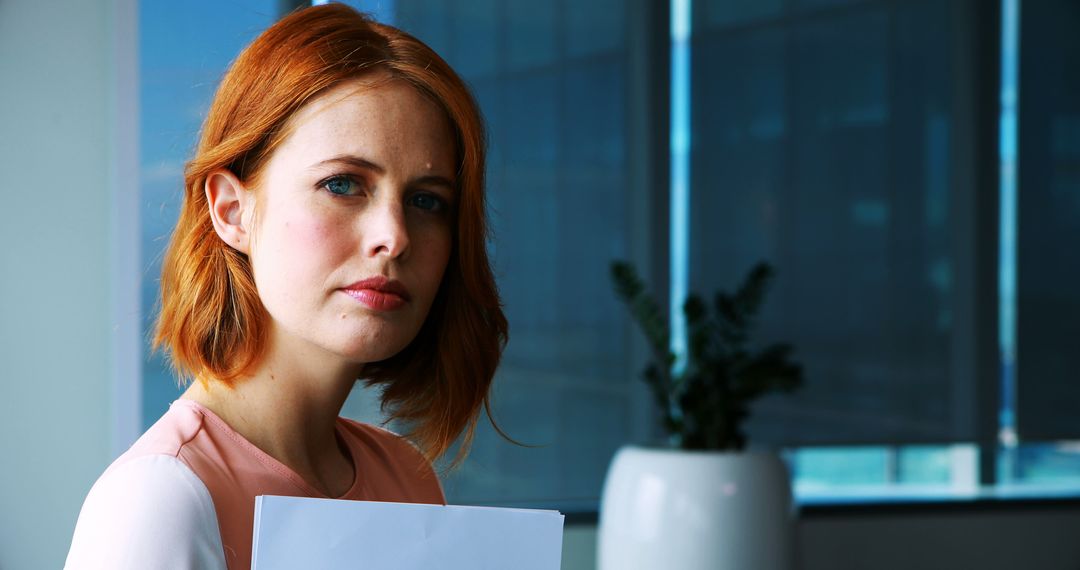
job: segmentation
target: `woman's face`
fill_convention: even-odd
[[[292,131],[264,166],[253,189],[255,212],[249,252],[255,282],[261,299],[272,318],[271,346],[293,345],[302,351],[319,348],[355,363],[373,362],[395,355],[414,338],[426,318],[440,284],[451,251],[455,200],[452,134],[441,110],[406,83],[377,76],[349,81],[325,93],[297,112],[290,120]]]

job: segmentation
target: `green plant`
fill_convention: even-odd
[[[773,274],[771,266],[763,262],[754,267],[734,294],[716,292],[712,315],[704,300],[696,294],[689,295],[683,306],[687,329],[687,352],[684,366],[677,366],[677,358],[670,348],[670,332],[664,316],[655,300],[646,291],[633,266],[625,262],[613,262],[611,271],[616,291],[644,333],[653,354],[652,360],[645,369],[644,376],[661,410],[663,425],[680,448],[702,450],[743,450],[746,444],[743,423],[749,415],[751,402],[769,392],[780,390],[790,392],[802,385],[802,368],[790,360],[793,348],[787,344],[774,344],[755,351],[750,348],[749,336]]]

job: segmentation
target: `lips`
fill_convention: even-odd
[[[409,292],[399,281],[391,280],[384,276],[377,276],[356,282],[341,289],[346,294],[374,310],[392,310],[400,307],[410,300]]]

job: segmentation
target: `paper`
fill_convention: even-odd
[[[269,570],[307,568],[323,570],[353,569],[376,570],[556,570],[560,568],[564,516],[558,512],[543,510],[338,500],[275,496],[257,496],[255,510],[252,561],[252,570]]]

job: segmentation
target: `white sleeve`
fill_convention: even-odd
[[[81,509],[65,567],[69,570],[201,569],[226,570],[218,523],[211,496],[205,485],[186,464],[171,455],[148,455],[136,458],[107,471],[92,487]]]

